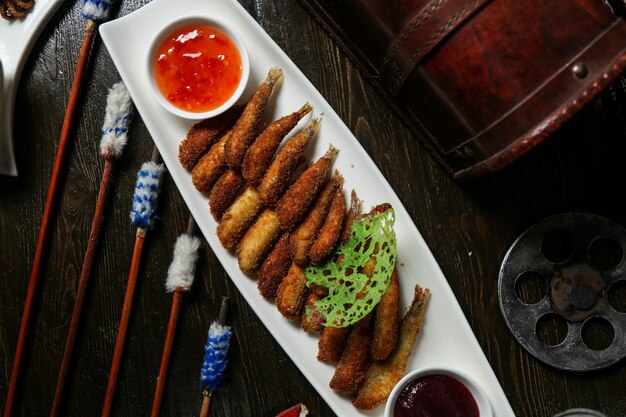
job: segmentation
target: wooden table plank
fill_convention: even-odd
[[[517,415],[544,417],[573,406],[595,408],[615,417],[626,414],[626,370],[623,362],[605,371],[583,374],[564,373],[541,364],[515,342],[500,313],[497,296],[497,275],[506,250],[519,234],[548,215],[568,211],[589,211],[626,225],[624,124],[612,115],[608,93],[588,106],[538,149],[501,173],[463,184],[454,183],[296,0],[244,0],[242,4],[303,71],[359,139],[402,200],[440,264]],[[0,402],[4,403],[45,194],[84,22],[79,12],[82,2],[67,1],[51,21],[36,44],[26,66],[17,96],[15,145],[20,174],[19,178],[0,177],[0,301]],[[199,412],[200,396],[195,390],[207,328],[216,317],[221,295],[232,297],[235,339],[225,383],[213,402],[212,416],[270,416],[297,402],[305,402],[316,416],[331,416],[331,411],[260,323],[205,244],[192,293],[185,294],[161,416],[191,416]],[[24,377],[15,416],[47,415],[50,408],[103,164],[97,150],[107,90],[119,77],[103,45],[97,40],[68,167],[37,309],[36,325],[26,357]],[[65,397],[65,416],[93,416],[100,413],[135,234],[127,217],[137,169],[151,154],[153,143],[139,118],[132,125],[129,145],[117,167],[102,238],[95,260]],[[166,175],[159,211],[160,220],[147,242],[114,411],[116,417],[149,413],[172,298],[162,289],[175,238],[186,229],[188,213],[175,186]],[[124,16],[148,1],[123,1],[116,13]]]

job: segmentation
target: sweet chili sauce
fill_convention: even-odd
[[[395,404],[393,416],[398,417],[479,417],[479,410],[475,400],[468,388],[455,378],[443,375],[429,375],[417,379],[408,384],[401,392]]]
[[[222,105],[232,96],[237,88],[242,76],[242,59],[234,42],[225,33],[214,27],[200,24],[187,26],[177,30],[167,37],[157,51],[154,68],[154,74],[157,86],[170,103],[182,110],[199,113],[212,110]]]

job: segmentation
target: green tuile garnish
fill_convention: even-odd
[[[367,214],[360,217],[352,223],[350,239],[334,251],[325,262],[306,268],[307,286],[318,284],[328,289],[328,296],[316,302],[315,307],[325,318],[324,326],[337,327],[346,327],[357,322],[371,312],[378,303],[388,286],[396,262],[396,238],[394,230],[395,212],[390,204],[386,203],[375,207]],[[362,270],[370,260],[375,260],[374,270],[370,278]]]

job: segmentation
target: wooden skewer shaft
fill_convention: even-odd
[[[50,416],[55,417],[59,416],[62,399],[72,354],[85,296],[95,252],[100,234],[101,227],[104,219],[104,211],[110,186],[114,164],[110,159],[106,159],[103,176],[101,182],[100,189],[92,222],[91,230],[79,281],[78,288],[66,343],[60,369]]]
[[[101,416],[106,417],[110,416],[118,378],[125,341],[129,323],[140,264],[147,229],[139,228],[136,234],[135,244],[127,286],[118,331],[113,358],[108,380],[107,388]]]
[[[175,333],[183,294],[183,291],[176,290],[174,293],[173,298],[168,326],[160,368],[158,376],[155,394],[152,406],[151,417],[158,417],[159,415],[165,387],[174,340]]]
[[[89,54],[96,31],[96,23],[88,19],[75,71],[69,99],[65,114],[50,182],[35,253],[18,339],[3,417],[10,417],[12,413],[23,360],[23,354],[31,324],[35,298],[37,291],[45,250],[48,242],[52,221],[52,217],[57,205],[64,165],[69,148],[70,133],[72,132],[78,107],[78,102],[86,72]]]
[[[209,412],[211,400],[212,398],[212,393],[208,391],[204,391],[206,392],[203,392],[203,399],[200,413],[200,417],[207,417]]]
[[[173,299],[165,342],[157,382],[151,413],[151,417],[158,417],[161,407],[172,350],[173,348],[174,338],[184,291],[177,289],[173,295]],[[195,224],[193,217],[189,216],[186,233],[192,235]]]

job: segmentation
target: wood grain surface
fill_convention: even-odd
[[[546,417],[573,406],[597,409],[612,417],[626,417],[626,365],[624,361],[604,371],[580,374],[561,372],[539,362],[519,346],[507,328],[498,306],[497,281],[499,268],[506,251],[518,235],[548,215],[569,211],[588,211],[626,225],[625,171],[626,139],[626,101],[616,102],[609,90],[586,107],[544,144],[503,172],[460,185],[450,179],[296,0],[241,0],[242,4],[321,92],[364,146],[407,208],[445,274],[517,416]],[[64,3],[36,43],[23,73],[16,101],[15,146],[20,177],[0,177],[0,404],[4,404],[39,224],[84,25],[80,12],[82,2],[69,0]],[[212,401],[211,416],[270,416],[298,402],[306,403],[314,417],[334,414],[256,318],[205,243],[202,249],[193,290],[184,296],[161,416],[197,416],[202,401],[197,382],[206,330],[217,317],[221,295],[231,296],[235,339],[224,384]],[[105,48],[98,38],[92,53],[91,65],[65,174],[65,184],[55,220],[36,311],[36,325],[31,334],[15,416],[45,416],[49,414],[104,162],[97,151],[108,88],[120,78]],[[101,240],[96,255],[62,410],[65,416],[95,416],[101,410],[134,241],[134,231],[128,219],[136,172],[142,162],[150,158],[153,144],[140,118],[132,123],[128,148],[116,167]],[[163,288],[175,238],[186,229],[189,213],[171,179],[166,176],[159,206],[159,221],[146,244],[113,414],[122,417],[149,414],[172,298]],[[142,6],[147,0],[122,0],[113,15],[123,16]]]

